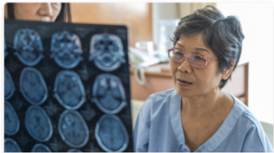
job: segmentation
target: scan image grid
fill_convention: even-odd
[[[5,138],[4,142],[5,152],[102,152],[116,152],[133,151],[132,129],[130,103],[129,78],[129,71],[127,55],[127,32],[125,26],[96,25],[79,24],[49,23],[45,26],[39,22],[32,22],[9,20],[5,20],[5,73],[4,77],[5,81]],[[84,34],[83,29],[87,31]]]

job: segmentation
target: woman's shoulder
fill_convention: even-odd
[[[163,107],[169,103],[171,97],[175,97],[174,96],[176,92],[176,89],[171,89],[167,90],[155,93],[150,95],[146,100],[142,106],[141,109],[143,112],[147,112],[156,111],[162,107]]]

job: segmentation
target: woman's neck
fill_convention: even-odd
[[[229,101],[232,99],[233,102],[233,98],[223,93],[220,89],[215,89],[217,90],[210,91],[209,93],[202,95],[190,97],[184,97],[182,98],[182,102],[181,115],[185,117],[194,121],[204,120],[205,119],[213,115],[211,114],[215,112],[216,112],[217,109],[220,108],[221,105],[224,105],[224,101]],[[230,100],[228,99],[231,98]]]

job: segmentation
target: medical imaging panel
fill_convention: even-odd
[[[4,90],[5,94],[5,99],[9,99],[13,94],[15,89],[13,81],[11,76],[8,70],[5,68],[4,75],[4,82],[5,80],[4,86],[5,90],[4,88],[5,92]]]
[[[5,108],[4,112],[5,112],[4,116],[5,120],[4,122],[5,124],[4,129],[5,133],[9,135],[13,135],[17,133],[19,129],[20,123],[16,112],[11,104],[7,101],[5,101],[5,105],[4,110]]]
[[[72,147],[79,148],[83,146],[87,143],[89,137],[89,133],[87,125],[84,120],[82,116],[76,111],[70,111],[66,110],[65,112],[61,114],[58,125],[58,129],[61,136],[64,142],[68,144],[68,145]]]
[[[6,138],[4,141],[4,152],[21,152],[21,150],[19,146],[14,140],[10,138]]]
[[[32,152],[51,152],[51,151],[46,145],[42,144],[37,144],[33,147]]]
[[[43,103],[46,99],[48,95],[48,92],[46,84],[41,74],[37,69],[29,67],[27,67],[23,69],[21,74],[20,77],[20,88],[22,93],[25,98],[29,103],[39,105]]]
[[[97,34],[92,37],[90,44],[90,52],[89,59],[90,61],[94,61],[95,65],[100,69],[104,71],[112,71],[117,69],[123,63],[125,63],[123,48],[121,40],[118,36],[111,34],[104,33],[102,34]]]
[[[33,105],[29,107],[26,113],[25,120],[25,125],[30,135],[35,139],[40,142],[44,142],[50,139],[52,135],[52,124],[48,116],[44,110],[39,106],[35,106]]]
[[[82,59],[81,55],[83,52],[81,47],[81,43],[79,38],[77,35],[67,31],[61,31],[63,32],[59,32],[53,35],[51,42],[51,50],[52,54],[51,56],[60,67],[65,68],[72,68],[76,66],[83,58]]]
[[[56,78],[54,86],[54,90],[55,96],[60,104],[67,109],[77,109],[84,103],[85,99],[85,92],[84,87],[78,74],[72,71],[66,70],[62,70],[64,71],[59,72]]]
[[[127,30],[126,26],[116,25],[74,24],[74,23],[25,21],[11,20],[5,20],[4,39],[5,60],[4,80],[5,78],[4,131],[4,144],[6,152],[117,152],[133,152],[133,142],[130,98],[128,49]]]
[[[95,132],[96,139],[99,144],[105,151],[110,152],[121,152],[125,150],[128,144],[128,135],[126,131],[125,127],[119,118],[120,117],[118,117],[114,115],[103,115],[99,120],[96,125]]]
[[[17,55],[17,56],[22,63],[28,66],[33,66],[37,64],[43,57],[42,53],[44,49],[43,48],[41,39],[39,34],[35,30],[31,29],[21,29],[16,32],[14,40],[14,47],[12,47],[16,50],[15,55]]]
[[[96,77],[95,82],[93,88],[93,99],[98,107],[104,112],[110,114],[115,114],[117,113],[126,106],[126,102],[125,91],[122,85],[121,81],[117,76],[110,74],[101,74]]]

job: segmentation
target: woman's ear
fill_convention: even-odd
[[[223,81],[224,80],[227,80],[232,72],[235,64],[235,60],[234,59],[231,67],[231,68],[225,71],[225,72],[222,76]]]

